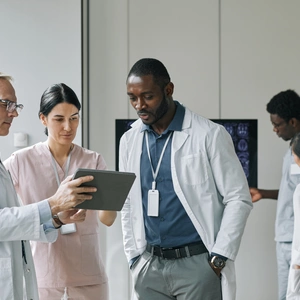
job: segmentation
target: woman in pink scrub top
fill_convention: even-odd
[[[5,166],[10,172],[16,189],[24,204],[30,204],[49,197],[54,194],[61,182],[69,175],[74,174],[77,168],[106,169],[106,164],[102,156],[98,153],[81,147],[73,143],[80,120],[79,112],[81,108],[80,102],[73,90],[65,84],[61,83],[50,86],[42,95],[40,105],[39,117],[45,128],[45,132],[48,137],[46,141],[15,152],[5,162]],[[108,300],[108,281],[100,254],[100,225],[99,221],[108,226],[112,225],[116,217],[116,211],[100,211],[88,210],[85,221],[79,224],[63,225],[60,230],[57,241],[52,244],[37,242],[32,242],[32,247],[38,283],[40,300],[60,299],[89,300]],[[59,218],[56,223],[60,224]]]

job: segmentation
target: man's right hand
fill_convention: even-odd
[[[86,176],[82,177],[72,180],[72,176],[73,175],[69,176],[62,182],[57,191],[53,196],[48,199],[49,204],[51,209],[52,215],[57,215],[59,212],[67,210],[75,207],[86,200],[92,200],[92,195],[90,194],[98,190],[94,187],[80,187],[83,183],[93,181],[93,176]]]
[[[252,187],[250,187],[250,192],[252,199],[252,201],[253,203],[258,201],[262,199],[272,199],[277,200],[278,196],[279,190],[270,190],[260,189]]]

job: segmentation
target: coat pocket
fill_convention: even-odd
[[[183,180],[185,184],[190,185],[196,185],[205,183],[208,179],[208,163],[205,154],[201,152],[197,153],[186,156],[183,156],[181,159],[182,172],[181,175]]]
[[[6,258],[0,258],[0,273],[1,293],[1,299],[14,299],[13,286],[12,268],[11,259],[10,257]]]

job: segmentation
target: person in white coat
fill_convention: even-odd
[[[80,187],[81,184],[92,180],[93,176],[86,176],[72,181],[70,176],[62,183],[55,194],[49,198],[38,203],[22,206],[21,207],[9,173],[0,160],[0,270],[0,295],[1,300],[21,300],[25,299],[38,300],[38,295],[35,271],[30,246],[28,240],[37,240],[45,242],[54,242],[57,237],[57,229],[64,223],[82,222],[85,218],[86,210],[73,209],[73,207],[86,200],[91,199],[95,188]],[[18,116],[23,107],[23,104],[17,104],[17,100],[10,76],[0,73],[0,136],[6,136],[9,132],[13,119]],[[28,188],[34,188],[34,181],[28,184]]]
[[[294,192],[293,197],[294,219],[294,226],[292,246],[292,250],[290,267],[288,279],[288,283],[286,299],[289,300],[300,300],[300,183],[298,183]],[[291,150],[296,164],[300,167],[300,133],[297,133],[294,137],[291,142]]]
[[[157,300],[175,299],[180,300],[235,300],[236,289],[234,264],[248,216],[252,208],[252,203],[246,178],[241,165],[235,153],[232,139],[224,127],[194,113],[172,98],[174,86],[164,65],[158,60],[151,58],[143,58],[135,63],[129,72],[127,79],[127,92],[132,106],[137,112],[139,119],[132,124],[132,128],[121,137],[119,152],[119,171],[135,172],[137,177],[121,212],[124,247],[133,278],[134,294],[138,299]]]
[[[266,199],[272,199],[277,201],[275,225],[276,256],[277,260],[277,278],[278,300],[286,300],[289,273],[291,262],[293,234],[294,222],[293,195],[297,186],[300,181],[300,173],[295,171],[295,163],[289,143],[289,146],[283,158],[281,180],[279,188],[273,190],[257,188],[250,188],[253,203]],[[291,141],[296,134],[300,132],[300,96],[293,90],[289,89],[278,93],[268,102],[266,108],[268,113],[273,127],[273,132],[280,138],[285,141]]]

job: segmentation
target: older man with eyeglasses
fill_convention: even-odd
[[[86,210],[81,210],[73,209],[76,205],[92,198],[91,194],[97,189],[90,187],[80,187],[82,183],[93,180],[93,176],[86,176],[72,181],[71,175],[62,182],[57,191],[52,197],[30,205],[20,206],[19,201],[10,176],[0,160],[0,289],[1,299],[9,300],[16,299],[20,300],[27,299],[35,300],[39,299],[37,289],[36,276],[31,253],[30,244],[26,240],[37,240],[45,242],[54,242],[57,237],[57,228],[66,223],[82,222],[85,218]],[[20,112],[23,108],[23,104],[17,104],[17,99],[14,88],[11,83],[11,77],[0,72],[0,136],[6,136],[14,119]]]

